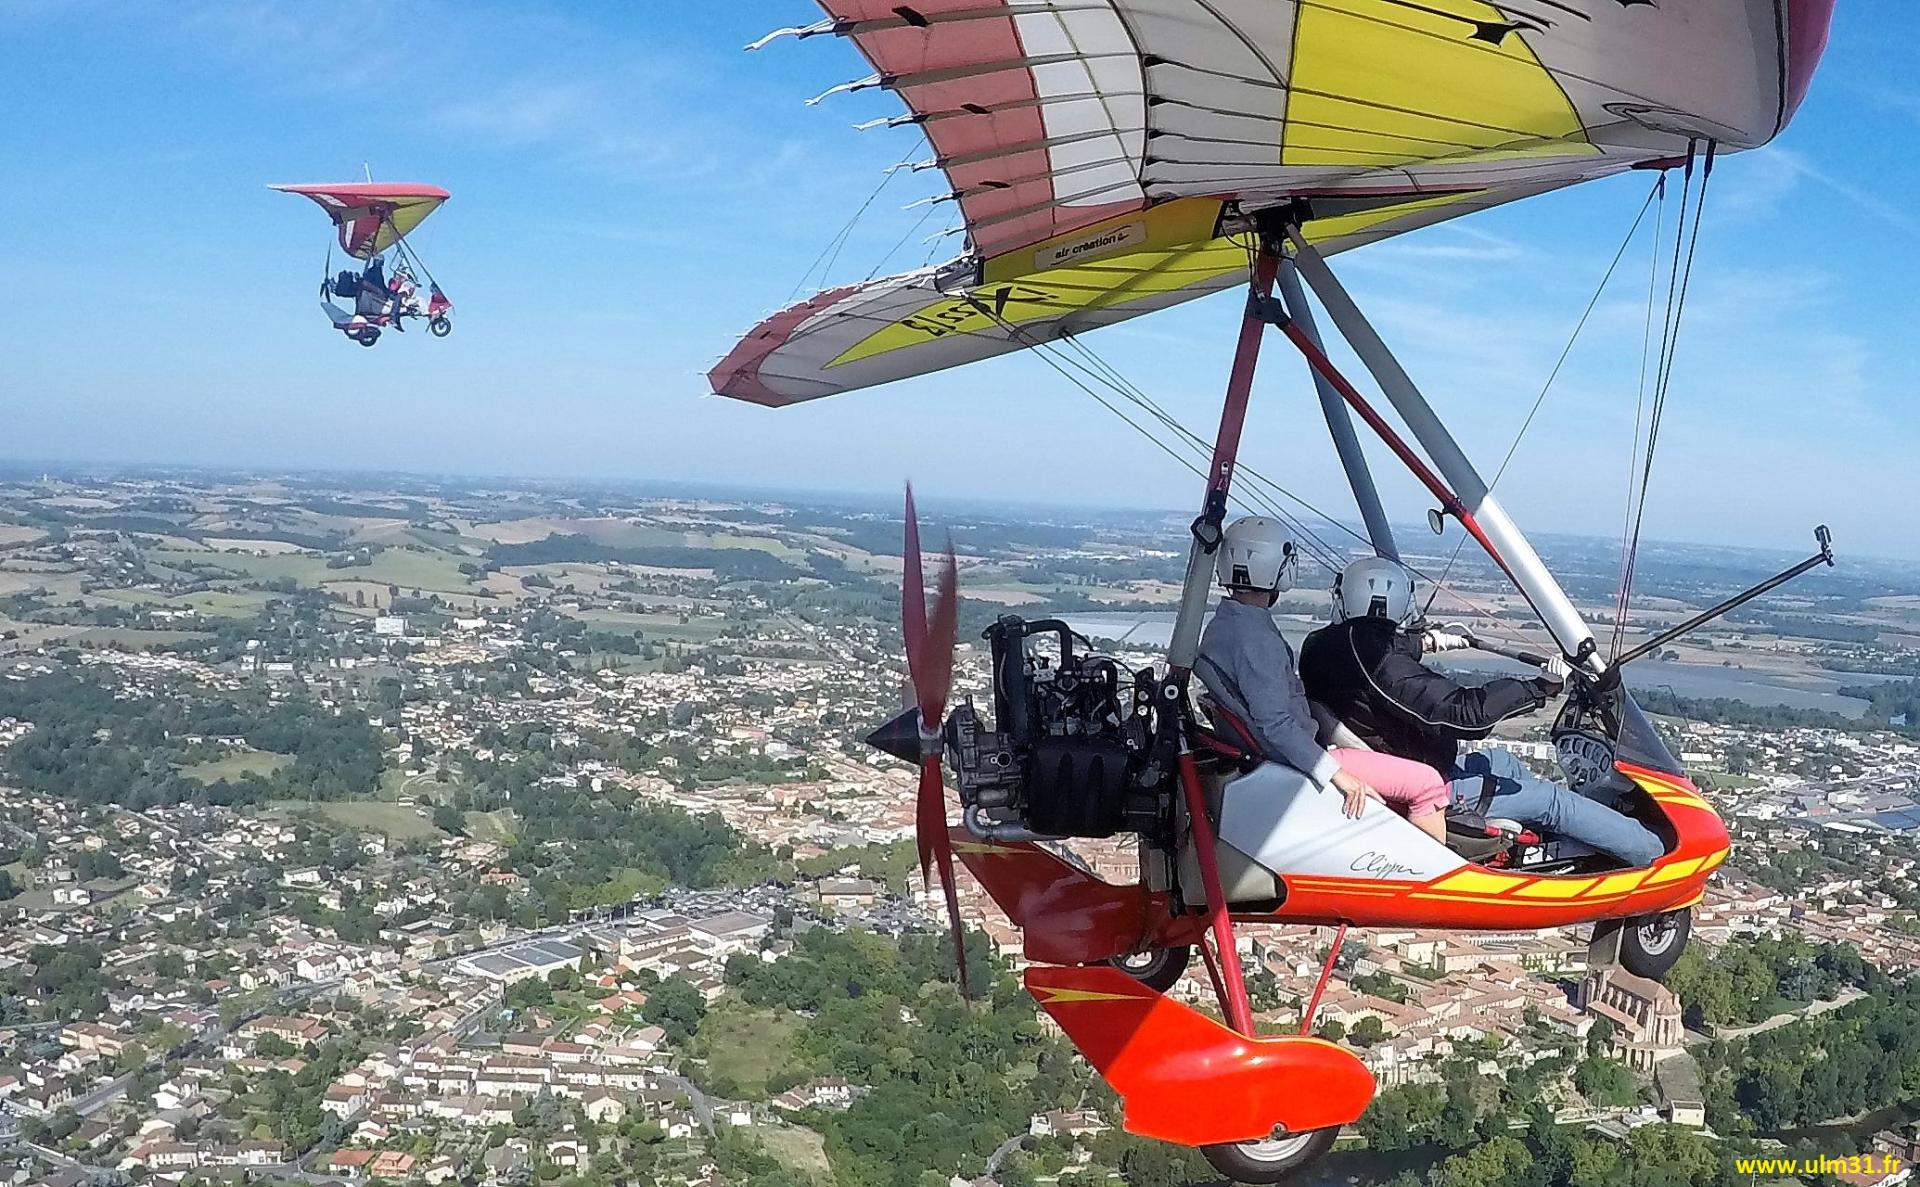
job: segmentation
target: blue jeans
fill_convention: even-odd
[[[1511,751],[1497,749],[1466,755],[1449,774],[1455,805],[1472,811],[1479,803],[1485,778],[1491,776],[1497,785],[1487,815],[1505,818],[1580,842],[1620,858],[1634,868],[1649,865],[1665,853],[1665,846],[1650,830],[1622,813],[1532,773]]]

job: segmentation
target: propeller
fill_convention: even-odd
[[[906,490],[902,622],[909,672],[917,707],[919,781],[915,818],[916,840],[924,884],[937,868],[952,933],[962,996],[971,997],[964,947],[964,932],[958,905],[942,769],[941,726],[950,692],[957,627],[957,564],[950,542],[940,569],[931,613],[926,603],[920,535],[911,485]]]

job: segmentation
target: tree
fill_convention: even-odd
[[[1504,1184],[1521,1181],[1533,1162],[1533,1155],[1523,1143],[1511,1136],[1499,1136],[1470,1147],[1446,1159],[1433,1174],[1431,1180],[1435,1187],[1500,1187]]]
[[[1616,1031],[1615,1025],[1610,1019],[1603,1017],[1596,1017],[1593,1022],[1586,1037],[1586,1045],[1589,1056],[1595,1058],[1604,1057],[1610,1050]]]
[[[1581,1063],[1575,1072],[1575,1083],[1580,1093],[1593,1103],[1605,1106],[1626,1106],[1638,1100],[1638,1086],[1631,1072],[1624,1064],[1612,1059],[1589,1058]]]
[[[553,999],[552,988],[543,978],[529,977],[509,985],[505,991],[504,1002],[509,1008],[524,1009],[551,1006]]]
[[[464,815],[449,803],[440,803],[435,807],[432,817],[433,825],[442,831],[455,836],[465,835],[466,825]],[[444,762],[441,769],[445,770]]]
[[[663,1028],[669,1041],[675,1044],[683,1044],[695,1034],[707,1011],[707,1003],[700,991],[682,978],[676,976],[665,979],[651,991],[642,1009],[642,1015],[645,1020]]]
[[[1383,1023],[1374,1015],[1367,1015],[1357,1021],[1347,1036],[1355,1043],[1362,1046],[1372,1046],[1385,1038],[1387,1033]]]

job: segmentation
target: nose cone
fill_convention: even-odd
[[[917,765],[921,761],[920,718],[919,708],[910,707],[869,734],[865,740],[868,745],[904,762]]]

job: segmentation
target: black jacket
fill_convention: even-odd
[[[1483,738],[1502,720],[1541,708],[1548,702],[1551,685],[1543,678],[1499,678],[1477,686],[1463,685],[1422,665],[1419,638],[1380,618],[1359,618],[1321,628],[1307,637],[1299,653],[1300,674],[1308,695],[1349,725],[1369,747],[1426,763],[1446,774],[1455,766],[1459,740]]]

